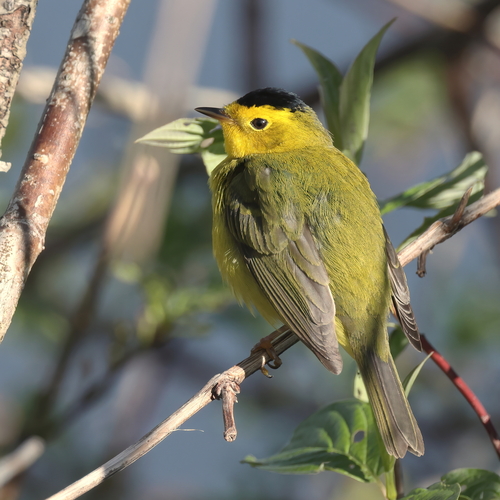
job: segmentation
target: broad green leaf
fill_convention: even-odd
[[[408,495],[403,497],[401,500],[458,500],[460,495],[460,484],[435,483],[427,489],[419,488],[412,490]]]
[[[341,150],[343,149],[342,134],[342,130],[339,112],[340,86],[342,82],[342,75],[334,63],[319,52],[312,48],[295,40],[290,41],[301,49],[315,69],[320,83],[320,91],[324,113],[329,131],[332,133],[334,145]]]
[[[136,142],[161,147],[165,147],[178,154],[197,153],[203,140],[211,137],[210,133],[218,124],[217,120],[206,118],[194,118],[196,119],[181,118],[160,127],[150,132],[144,136],[136,140]]]
[[[421,370],[426,362],[431,356],[433,354],[430,354],[410,372],[405,379],[402,384],[405,391],[407,398],[409,394],[413,385]]]
[[[140,143],[167,148],[173,153],[182,154],[200,153],[208,174],[226,157],[223,138],[222,130],[217,128],[219,124],[216,120],[208,118],[193,118],[195,119],[182,118],[158,128],[150,132],[136,141]]]
[[[452,483],[459,483],[462,489],[461,498],[473,500],[498,500],[500,497],[500,477],[496,473],[480,469],[461,468],[450,472],[441,477],[443,482]]]
[[[205,145],[202,143],[200,151],[201,157],[207,171],[209,178],[214,168],[218,166],[226,157],[226,155],[222,133],[222,130],[217,130],[212,132],[214,136],[214,141],[207,145]]]
[[[394,20],[392,20],[383,27],[365,46],[356,58],[346,74],[340,86],[340,99],[339,103],[340,125],[342,132],[343,152],[359,165],[361,160],[365,141],[368,134],[371,92],[373,80],[373,72],[376,53],[383,35]]]
[[[329,405],[306,419],[296,429],[289,444],[280,453],[265,459],[257,459],[251,456],[246,457],[244,462],[256,467],[275,472],[300,474],[315,473],[326,470],[335,471],[363,482],[379,482],[378,476],[392,468],[394,463],[393,458],[388,455],[378,432],[369,404],[354,400],[346,400]]]
[[[446,209],[457,204],[470,186],[473,186],[472,198],[478,199],[478,194],[482,193],[484,186],[484,179],[488,169],[480,153],[476,152],[472,152],[467,154],[461,164],[453,170],[446,174],[429,181],[421,183],[412,187],[403,193],[381,203],[381,211],[382,215],[404,206],[410,206],[420,208],[432,208],[440,210]]]

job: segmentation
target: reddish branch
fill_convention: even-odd
[[[447,376],[453,383],[471,406],[478,416],[485,429],[488,434],[498,456],[500,459],[500,439],[495,428],[492,423],[491,418],[483,405],[471,389],[459,375],[455,371],[442,355],[430,344],[425,335],[421,335],[422,345],[424,351],[431,355],[431,358],[436,364]]]
[[[44,111],[15,190],[6,212],[0,222],[0,342],[9,326],[23,287],[32,266],[44,246],[45,234],[78,144],[99,83],[130,0],[86,0],[75,21],[65,55],[58,72],[54,86]]]

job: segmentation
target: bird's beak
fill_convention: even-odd
[[[233,120],[222,108],[202,107],[198,107],[194,109],[196,111],[218,120],[221,122],[233,122]]]

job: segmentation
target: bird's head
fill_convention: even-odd
[[[255,154],[266,153],[277,153],[317,146],[332,146],[332,141],[330,135],[324,128],[313,110],[308,106],[296,95],[281,89],[273,88],[264,88],[249,93],[223,108],[210,108],[206,107],[196,108],[197,111],[220,121],[223,130],[226,152],[231,157],[240,158]]]

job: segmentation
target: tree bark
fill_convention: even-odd
[[[10,114],[11,105],[26,53],[26,45],[30,35],[38,0],[16,0],[18,1],[3,2],[0,6],[0,121],[0,145],[4,137]],[[7,171],[11,164],[0,162],[0,171]]]
[[[46,230],[56,205],[83,130],[95,94],[130,0],[85,0],[73,26],[68,45],[51,93],[41,119],[14,192],[7,209],[0,222],[0,342],[3,338],[10,324],[27,277],[37,257],[43,249]]]

